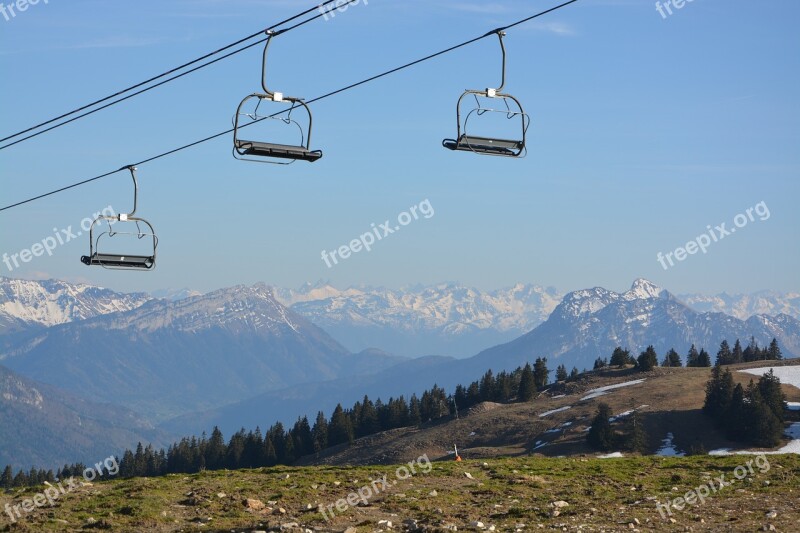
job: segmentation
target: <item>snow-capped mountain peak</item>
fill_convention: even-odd
[[[35,281],[0,277],[0,333],[31,327],[42,326],[47,327],[106,314],[135,309],[153,298],[145,293],[122,294],[108,289],[82,284],[73,284],[57,280]]]
[[[632,288],[621,296],[628,300],[658,298],[663,296],[664,290],[653,283],[643,278],[639,278],[634,281],[631,287]]]

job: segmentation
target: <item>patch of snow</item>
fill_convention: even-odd
[[[662,444],[660,448],[656,451],[656,455],[662,456],[677,457],[684,457],[686,453],[678,451],[676,447],[673,445],[673,441],[674,437],[673,433],[669,432],[666,436],[666,438],[662,440]]]
[[[601,459],[616,458],[621,458],[625,456],[620,452],[612,452],[612,453],[597,456]]]
[[[800,411],[800,402],[787,402],[787,406],[788,410],[796,411]]]
[[[633,410],[629,410],[609,418],[609,422],[613,422],[622,418],[626,417],[630,415],[635,411]]]
[[[732,452],[729,447],[710,451],[708,455],[755,455],[796,454],[800,454],[800,421],[790,425],[790,427],[786,430],[785,435],[793,439],[780,449],[773,451],[763,451],[739,450]]]
[[[610,391],[616,389],[633,385],[639,384],[645,381],[645,378],[641,379],[635,380],[630,381],[589,390],[587,395],[580,399],[584,401],[602,396],[606,394]]]
[[[540,418],[548,416],[553,414],[571,409],[572,406],[566,406],[559,408],[544,412],[544,413],[539,414]]]
[[[559,394],[561,395],[552,396],[551,398],[555,399],[562,398],[566,396],[565,394]]]
[[[800,389],[800,366],[785,366],[783,367],[765,367],[742,370],[740,371],[742,372],[758,376],[761,376],[771,370],[773,370],[775,376],[780,379],[781,383],[792,385]]]
[[[477,433],[473,431],[468,435],[471,436],[475,436],[476,434]]]

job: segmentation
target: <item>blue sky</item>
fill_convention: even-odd
[[[314,105],[313,147],[324,150],[322,161],[281,167],[233,160],[230,135],[140,167],[140,213],[154,225],[160,238],[158,267],[154,273],[107,272],[78,262],[89,249],[85,235],[12,270],[0,262],[0,274],[15,277],[53,277],[130,290],[189,287],[201,290],[259,281],[291,287],[325,278],[336,285],[366,284],[393,287],[450,280],[487,289],[528,282],[570,290],[597,285],[620,291],[643,276],[675,292],[799,290],[800,104],[800,45],[795,26],[800,10],[797,1],[694,0],[664,19],[651,1],[585,0],[508,32],[508,91],[519,98],[532,118],[528,158],[517,160],[450,152],[441,147],[441,139],[455,135],[455,102],[464,89],[497,85],[500,51],[492,38]],[[312,5],[298,0],[207,0],[119,2],[44,0],[7,21],[1,16],[0,134],[11,133],[142,80],[258,30]],[[195,74],[0,153],[0,201],[3,205],[117,168],[226,129],[241,98],[259,88],[261,48],[255,48]],[[271,51],[271,83],[277,90],[309,99],[548,8],[559,2],[530,1],[370,0],[276,38]],[[0,253],[15,254],[109,205],[123,212],[131,202],[129,178],[123,173],[0,214]],[[435,211],[328,269],[320,251],[333,250],[426,199]],[[656,260],[725,221],[729,230],[736,216],[763,202],[770,218],[756,217],[732,234],[666,269]]]

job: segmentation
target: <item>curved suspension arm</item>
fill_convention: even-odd
[[[135,173],[137,169],[134,165],[130,165],[122,168],[126,168],[130,171],[134,186],[134,195],[133,210],[126,214],[121,214],[114,218],[121,220],[124,218],[128,218],[133,217],[135,213],[137,208],[138,194],[138,184],[137,179]]]
[[[502,30],[498,30],[496,33],[499,39],[502,53],[502,73],[501,84],[496,90],[498,93],[502,91],[504,87],[506,79],[506,51],[503,38],[507,34]]]
[[[271,30],[266,31],[267,36],[267,40],[264,49],[262,59],[262,87],[267,96],[271,99],[274,99],[274,92],[270,91],[267,86],[266,76],[267,70],[267,60],[268,50],[273,37],[275,36],[275,32]]]

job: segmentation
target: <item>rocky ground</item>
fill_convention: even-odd
[[[691,531],[800,531],[800,457],[793,455],[769,455],[757,460],[752,456],[666,458],[662,457],[634,457],[621,459],[520,457],[499,459],[429,462],[422,458],[404,466],[339,467],[325,466],[208,472],[153,478],[122,480],[82,485],[59,497],[53,506],[36,507],[11,522],[8,511],[47,487],[12,492],[0,496],[0,508],[9,505],[0,517],[0,531],[20,532],[101,530],[170,532],[219,531],[249,532],[264,531],[376,532],[429,531]],[[657,510],[657,504],[675,500],[702,486],[717,488],[702,503],[698,500],[682,509]],[[727,486],[718,488],[721,474]]]

